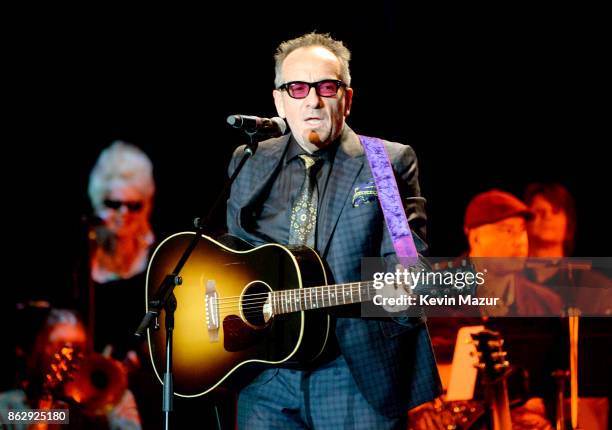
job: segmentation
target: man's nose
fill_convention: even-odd
[[[308,94],[306,98],[306,106],[312,108],[320,107],[324,104],[323,103],[322,97],[318,95],[315,88],[311,87]]]

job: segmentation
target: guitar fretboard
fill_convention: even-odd
[[[364,281],[349,283],[275,291],[269,293],[270,303],[274,315],[343,305],[364,302],[370,300],[381,291],[374,287],[374,281]],[[432,266],[431,271],[463,271],[472,269],[464,258],[459,265],[453,265],[454,262],[436,263]],[[451,287],[427,289],[427,294],[435,295],[443,293]]]
[[[371,300],[378,291],[373,286],[373,281],[367,281],[365,282],[358,282],[287,290],[275,291],[270,293],[271,304],[274,315],[343,305],[362,302]]]

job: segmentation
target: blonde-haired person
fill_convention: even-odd
[[[153,234],[149,219],[151,214],[155,189],[152,162],[144,152],[134,145],[121,141],[116,141],[102,151],[90,175],[88,194],[95,214],[101,221],[96,227],[92,235],[97,245],[91,257],[91,271],[94,281],[102,283],[118,279],[127,279],[144,271],[147,265],[149,250],[154,240]]]
[[[132,370],[130,374],[130,387],[136,398],[145,428],[155,428],[159,387],[153,378],[144,344],[137,343],[133,334],[145,312],[145,275],[154,242],[154,235],[150,220],[155,190],[152,161],[144,151],[135,145],[122,141],[115,141],[101,152],[90,174],[88,192],[95,220],[89,229],[89,257],[90,279],[87,291],[88,301],[82,304],[87,310],[89,327],[92,332],[95,351],[109,353],[115,358],[127,364]]]

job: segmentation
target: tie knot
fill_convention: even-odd
[[[308,170],[320,161],[321,161],[321,157],[317,155],[309,154],[303,154],[298,156],[303,160],[305,167],[306,170]]]

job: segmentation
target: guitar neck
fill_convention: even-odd
[[[369,301],[376,295],[378,290],[373,287],[374,281],[366,281],[341,284],[286,290],[275,291],[270,294],[270,304],[274,315],[345,305]]]
[[[274,315],[345,305],[369,301],[381,292],[374,287],[374,280],[348,283],[286,290],[272,291],[269,296],[269,304]],[[452,261],[434,263],[430,270],[436,272],[440,271],[446,273],[453,271],[465,272],[474,269],[465,258],[459,264]],[[438,292],[445,292],[446,288],[440,288]]]
[[[503,349],[503,340],[498,332],[485,329],[481,332],[470,334],[475,342],[476,349],[479,360],[477,367],[483,371],[483,381],[485,384],[485,397],[490,413],[490,424],[489,428],[493,430],[511,430],[512,426],[506,380],[508,376],[508,371],[509,363],[506,359],[507,354]]]
[[[510,407],[506,381],[505,378],[503,378],[490,387],[491,415],[492,430],[511,430],[512,428],[510,412]]]

